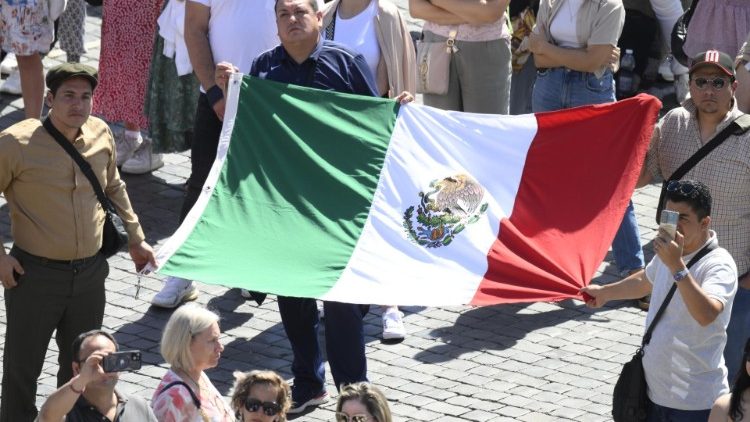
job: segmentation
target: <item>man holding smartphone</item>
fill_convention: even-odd
[[[706,421],[716,398],[728,392],[727,371],[722,354],[727,338],[725,330],[729,322],[733,299],[737,289],[737,272],[735,263],[728,251],[719,247],[716,233],[710,229],[712,199],[708,188],[701,182],[685,180],[670,182],[666,192],[666,209],[680,213],[674,240],[663,227],[654,241],[655,256],[645,270],[610,285],[590,285],[580,290],[592,297],[586,304],[596,309],[611,300],[632,299],[652,293],[652,303],[646,319],[646,327],[650,325],[672,286],[676,284],[676,291],[655,328],[650,343],[644,347],[643,363],[649,398],[653,403],[648,412],[647,421],[677,420],[684,421]],[[705,247],[714,248],[688,269],[686,264]]]
[[[99,420],[106,420],[114,422],[156,422],[157,420],[147,402],[141,397],[127,395],[115,389],[118,378],[118,372],[106,373],[101,365],[106,356],[117,352],[118,347],[114,338],[109,334],[100,330],[92,330],[78,336],[73,345],[74,362],[72,362],[73,378],[50,395],[42,407],[36,421],[41,422],[73,422]]]

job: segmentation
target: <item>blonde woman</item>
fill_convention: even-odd
[[[246,373],[238,372],[233,373],[236,379],[231,400],[231,406],[234,410],[238,421],[245,422],[285,422],[287,412],[291,405],[290,399],[291,393],[289,385],[276,373],[272,371],[262,371],[257,370]]]
[[[170,366],[169,371],[163,377],[152,398],[152,407],[159,422],[228,422],[234,420],[233,412],[203,370],[216,367],[224,347],[220,342],[219,316],[201,305],[191,303],[181,307],[174,312],[165,326],[161,342],[161,354]]]
[[[341,389],[336,408],[336,422],[392,422],[393,420],[387,400],[384,395],[377,387],[365,382],[346,385]]]

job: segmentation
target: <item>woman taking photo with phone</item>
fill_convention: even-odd
[[[178,308],[171,316],[164,329],[161,344],[161,353],[167,363],[172,367],[163,377],[152,398],[152,407],[159,422],[228,422],[234,420],[233,412],[203,370],[216,367],[224,347],[219,340],[220,332],[218,321],[220,316],[200,305],[191,303]]]

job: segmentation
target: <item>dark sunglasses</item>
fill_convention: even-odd
[[[335,417],[337,422],[368,422],[368,416],[364,414],[357,414],[350,416],[343,412],[336,412]]]
[[[727,83],[727,79],[722,77],[717,77],[710,79],[702,77],[698,77],[693,80],[695,84],[698,88],[702,90],[707,89],[709,82],[714,90],[719,90],[723,88]]]
[[[251,398],[247,398],[245,401],[244,406],[246,410],[252,413],[256,412],[262,408],[265,415],[270,416],[274,416],[281,410],[279,405],[274,402],[262,402],[259,400]]]
[[[697,190],[693,185],[686,183],[680,181],[674,180],[668,183],[667,188],[667,192],[678,192],[683,195],[691,198],[695,198],[698,194]]]

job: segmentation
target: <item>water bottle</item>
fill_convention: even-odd
[[[635,75],[634,71],[635,67],[635,57],[632,49],[626,49],[624,54],[621,59],[619,73],[618,71],[617,89],[618,97],[623,98],[628,97],[635,93],[636,86],[635,85]]]

